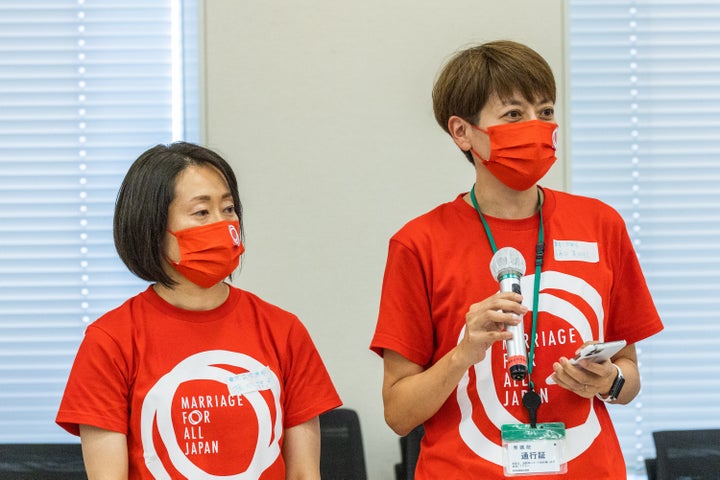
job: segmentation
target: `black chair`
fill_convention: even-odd
[[[657,480],[657,475],[656,458],[646,458],[645,463],[646,471],[648,480]]]
[[[70,444],[0,444],[0,479],[5,480],[87,480],[82,457],[81,447],[79,443]]]
[[[424,428],[421,424],[408,434],[400,438],[401,462],[395,465],[395,476],[396,480],[413,480],[414,478],[416,464],[420,453],[420,442],[425,433]]]
[[[321,456],[320,461],[321,479],[326,480],[367,480],[366,467],[359,418],[355,410],[344,408],[338,408],[321,414],[319,418],[321,434]]]
[[[716,480],[720,478],[720,429],[709,429],[705,430],[673,430],[652,432],[656,450],[656,480]]]

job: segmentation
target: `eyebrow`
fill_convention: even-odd
[[[211,197],[208,195],[200,195],[193,197],[188,201],[189,203],[199,201],[210,201]],[[227,198],[232,199],[233,197],[232,193],[228,192],[224,194],[223,194],[221,198],[222,200],[229,199]]]
[[[510,105],[515,106],[520,105],[524,102],[514,97],[511,97],[507,99],[502,99],[501,102],[504,105]],[[538,101],[534,103],[529,101],[532,105],[536,105],[549,103],[553,103],[549,98],[543,98]],[[528,99],[523,99],[526,101]]]
[[[507,99],[501,99],[501,103],[504,105],[520,105],[522,102],[514,97],[511,97]]]

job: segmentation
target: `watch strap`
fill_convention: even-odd
[[[625,381],[621,368],[616,364],[612,364],[617,370],[617,375],[613,383],[607,396],[605,398],[598,393],[596,397],[604,402],[611,402],[616,401],[624,385]]]

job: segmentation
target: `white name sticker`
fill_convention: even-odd
[[[599,257],[598,246],[596,242],[590,242],[566,240],[554,240],[553,243],[554,256],[556,261],[577,261],[591,263],[599,263]]]
[[[226,382],[230,394],[234,396],[239,396],[248,393],[271,389],[273,385],[273,381],[274,375],[267,366],[260,370],[248,372],[229,377]]]

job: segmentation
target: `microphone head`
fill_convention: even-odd
[[[490,269],[492,274],[498,281],[503,277],[510,275],[514,276],[521,277],[525,274],[526,268],[525,260],[520,252],[516,249],[512,247],[503,247],[496,252],[493,256],[490,263]]]

